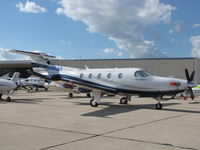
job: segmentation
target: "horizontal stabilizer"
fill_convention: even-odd
[[[52,59],[57,57],[49,55],[48,55],[44,53],[35,52],[31,52],[19,50],[9,50],[9,52],[20,54],[25,55],[27,55],[31,57],[41,57],[45,59]]]

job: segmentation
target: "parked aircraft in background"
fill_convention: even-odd
[[[2,99],[3,94],[5,94],[9,97],[6,98],[6,101],[10,102],[11,100],[10,96],[9,96],[11,92],[15,90],[17,88],[17,84],[16,83],[18,80],[19,73],[17,72],[16,72],[11,79],[11,80],[4,79],[0,79],[0,99]]]
[[[191,93],[191,98],[195,98],[191,87],[195,87],[197,84],[193,82],[195,72],[193,71],[190,77],[187,69],[185,69],[185,72],[187,80],[177,79],[178,78],[162,77],[153,75],[147,71],[141,68],[114,68],[90,69],[88,68],[84,69],[64,67],[52,65],[51,66],[49,58],[43,57],[47,55],[45,54],[28,52],[24,51],[16,50],[10,50],[10,52],[21,54],[28,55],[33,58],[32,67],[33,69],[29,71],[34,75],[41,77],[46,79],[55,81],[61,84],[70,83],[74,86],[79,88],[83,88],[91,91],[93,97],[90,102],[91,107],[97,107],[101,100],[102,94],[115,95],[119,95],[124,96],[120,100],[120,104],[127,104],[131,100],[131,95],[136,95],[148,97],[154,97],[159,102],[155,105],[157,109],[162,109],[162,105],[160,102],[160,97],[164,95],[169,95],[174,94],[181,93],[187,90]],[[35,68],[42,68],[48,72],[47,76],[41,74],[35,71]]]
[[[35,87],[35,91],[38,91],[39,88],[44,88],[46,92],[47,90],[49,89],[45,87],[45,80],[37,77],[30,77],[28,78],[21,78],[19,82],[18,81],[18,86],[27,89],[28,92],[34,89]]]
[[[74,88],[73,84],[67,83],[62,83],[64,84],[57,83],[53,81],[49,81],[51,82],[46,82],[44,86],[47,88],[52,87],[57,87],[66,89],[66,92],[69,92],[69,95],[68,95],[71,99],[74,95],[75,94],[86,93],[88,97],[90,97],[90,93],[91,91],[86,89],[75,87]]]

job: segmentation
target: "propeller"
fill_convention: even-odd
[[[188,69],[185,69],[185,73],[186,77],[188,83],[191,83],[194,79],[195,71],[192,72],[191,77],[189,74]],[[188,87],[187,91],[188,91],[189,94],[190,92],[191,99],[194,99],[194,95],[193,91],[191,87]]]

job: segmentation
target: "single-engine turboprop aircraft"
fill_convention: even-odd
[[[147,97],[154,97],[159,102],[155,105],[157,109],[162,109],[162,105],[160,102],[160,97],[164,95],[172,95],[183,92],[187,90],[190,92],[191,98],[195,98],[191,87],[195,87],[197,84],[193,82],[195,71],[193,71],[190,77],[187,69],[184,70],[186,75],[187,81],[185,80],[169,77],[162,77],[153,75],[147,71],[141,68],[113,68],[93,69],[87,68],[83,69],[75,68],[64,67],[52,65],[50,63],[50,59],[48,59],[53,57],[52,56],[48,57],[48,55],[41,53],[36,53],[18,50],[10,50],[10,52],[27,55],[31,56],[34,61],[32,64],[32,68],[30,72],[34,75],[41,77],[45,79],[56,81],[58,83],[71,83],[77,87],[86,89],[91,91],[93,97],[90,102],[91,107],[96,107],[100,104],[101,98],[103,94],[114,95],[119,95],[124,96],[120,100],[120,104],[127,104],[131,99],[131,95],[137,95]],[[43,75],[35,71],[34,72],[35,68],[43,68],[48,72],[48,76]]]

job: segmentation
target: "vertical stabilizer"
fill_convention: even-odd
[[[19,81],[19,77],[20,73],[19,72],[15,72],[12,77],[11,80],[13,82],[18,82]]]

